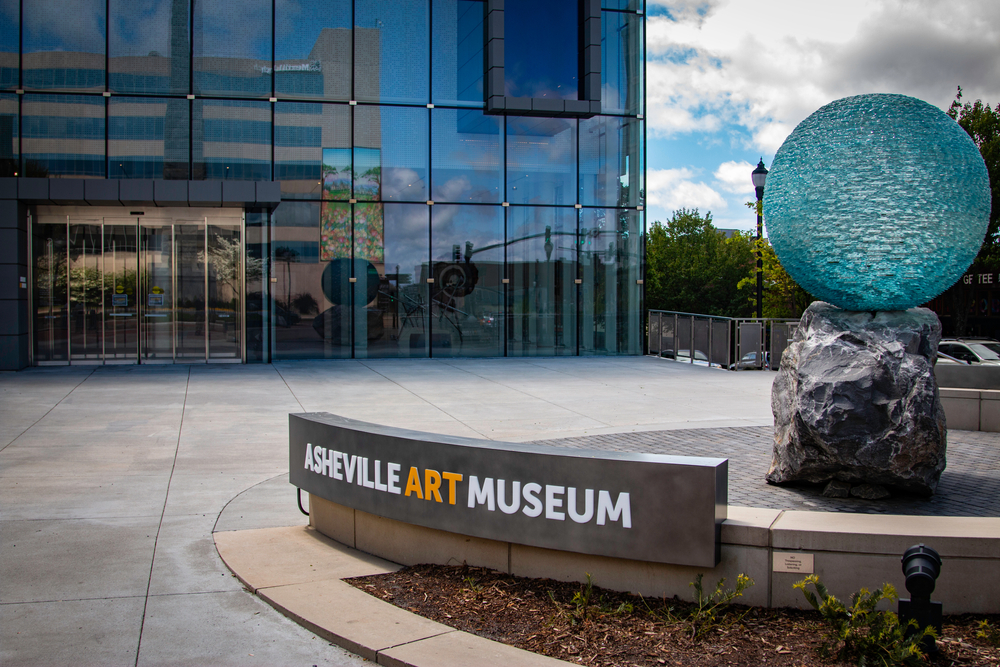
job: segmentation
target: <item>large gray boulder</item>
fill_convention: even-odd
[[[925,308],[871,313],[843,310],[823,302],[815,302],[805,311],[792,342],[784,352],[772,390],[772,406],[775,422],[773,461],[766,477],[770,483],[804,482],[824,483],[834,479],[853,484],[881,485],[923,495],[932,495],[946,464],[946,422],[932,368],[941,336],[941,323],[933,312]]]

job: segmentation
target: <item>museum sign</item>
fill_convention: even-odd
[[[727,510],[727,460],[587,450],[498,442],[410,431],[348,419],[327,413],[290,414],[290,483],[312,495],[375,515],[453,533],[558,550],[672,564],[712,567],[720,561],[719,531]]]

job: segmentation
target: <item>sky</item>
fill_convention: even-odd
[[[796,125],[821,106],[843,97],[869,93],[896,93],[917,97],[946,111],[961,85],[964,101],[982,100],[994,107],[1000,103],[1000,0],[697,0],[647,0],[647,222],[666,221],[680,207],[711,211],[716,228],[755,229],[755,213],[744,205],[755,198],[750,174],[761,157],[768,168],[775,153]]]

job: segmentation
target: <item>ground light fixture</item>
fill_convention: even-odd
[[[898,614],[901,624],[908,624],[909,620],[915,620],[919,628],[934,627],[938,637],[942,632],[942,603],[930,601],[930,596],[933,591],[940,572],[942,561],[939,555],[935,550],[921,543],[907,549],[901,558],[902,568],[905,578],[905,586],[911,595],[911,599],[899,599],[898,604]],[[924,644],[925,650],[932,653],[937,652],[934,637],[928,637]],[[909,628],[907,634],[914,632],[914,628]]]
[[[758,246],[757,251],[756,282],[756,317],[760,320],[763,316],[762,311],[763,289],[763,273],[762,250],[760,246],[762,241],[762,202],[766,178],[769,171],[765,168],[762,157],[751,175],[753,185],[755,189],[757,204],[756,210],[757,216],[756,237]]]

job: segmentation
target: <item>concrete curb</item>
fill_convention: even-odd
[[[305,526],[217,532],[213,535],[218,552],[225,564],[248,589],[284,615],[322,637],[369,660],[388,667],[463,667],[470,664],[498,667],[514,664],[530,667],[555,667],[566,663],[479,637],[421,617],[365,593],[342,581],[346,578],[397,571],[401,566],[342,545]]]

